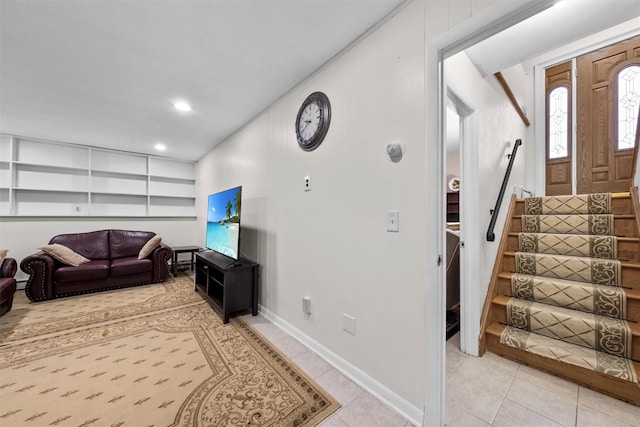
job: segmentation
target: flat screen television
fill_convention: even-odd
[[[237,261],[239,257],[240,229],[241,205],[241,200],[242,186],[233,188],[216,193],[208,196],[207,228],[206,231],[206,248],[222,254]]]

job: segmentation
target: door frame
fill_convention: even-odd
[[[426,256],[424,292],[424,325],[427,332],[424,341],[424,397],[423,426],[444,426],[445,404],[445,368],[446,292],[446,276],[442,260],[446,253],[444,234],[446,221],[445,208],[445,170],[443,162],[446,145],[444,133],[446,106],[446,90],[443,60],[552,6],[556,0],[497,0],[491,7],[465,21],[432,40],[429,33],[425,31],[425,84],[424,88],[425,134],[425,175],[427,192],[430,197],[426,197],[425,242],[435,242],[435,244],[426,244]],[[425,7],[425,26],[429,21]],[[468,252],[468,257],[474,256]]]
[[[474,320],[479,314],[478,308],[469,302],[476,301],[480,298],[479,288],[468,278],[479,277],[479,238],[481,234],[477,227],[477,222],[469,220],[477,215],[479,203],[478,194],[471,191],[464,191],[464,185],[461,185],[459,198],[460,232],[459,236],[460,292],[460,350],[471,355],[478,355],[478,345],[479,325]],[[469,104],[465,98],[447,86],[447,99],[454,108],[459,118],[459,165],[461,182],[465,183],[465,176],[473,177],[478,175],[478,163],[469,160],[478,158],[476,131],[475,109]]]
[[[573,132],[572,173],[573,177],[572,191],[575,195],[577,191],[577,182],[575,178],[577,173],[576,127],[577,113],[576,105],[577,99],[576,93],[577,87],[575,80],[576,61],[577,57],[612,44],[640,35],[640,29],[624,30],[613,35],[606,29],[603,36],[594,35],[586,42],[577,42],[567,48],[563,48],[561,53],[550,53],[547,59],[533,66],[534,70],[534,117],[545,117],[546,111],[545,80],[545,68],[567,61],[572,60],[574,82],[572,92],[573,112],[572,124]],[[534,191],[536,195],[544,196],[546,187],[545,176],[546,154],[546,148],[544,144],[534,144]],[[545,141],[546,129],[544,120],[535,120],[533,124],[534,137],[532,139],[536,141]]]

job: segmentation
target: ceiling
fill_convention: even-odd
[[[640,28],[640,0],[557,0],[553,6],[469,48],[465,52],[483,76],[491,75],[552,50],[632,19],[637,18],[637,27]]]
[[[192,160],[197,160],[260,113],[365,33],[406,4],[406,0],[208,0],[156,1],[0,0],[0,132]],[[491,74],[584,36],[640,15],[640,0],[560,0],[554,7],[467,50],[469,57],[484,75]],[[176,100],[186,100],[193,106],[193,111],[181,113],[172,108]],[[160,141],[168,147],[164,153],[157,153],[153,147]]]
[[[139,0],[134,1],[0,0],[0,132],[144,153],[158,154],[153,147],[159,141],[168,147],[162,155],[192,160],[198,159],[265,109],[401,5],[406,0],[306,0],[233,0],[175,1]],[[180,114],[172,107],[176,100],[187,100],[194,110]]]

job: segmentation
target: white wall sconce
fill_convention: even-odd
[[[392,162],[397,163],[402,159],[403,153],[404,152],[403,148],[399,143],[395,142],[390,142],[386,147],[386,151],[389,158]]]

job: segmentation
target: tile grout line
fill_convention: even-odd
[[[513,385],[514,382],[517,374],[519,371],[522,365],[519,365],[512,377],[511,381],[508,388],[506,390],[495,413],[491,419],[490,424],[493,426],[494,423],[497,415],[502,407],[509,391]]]

